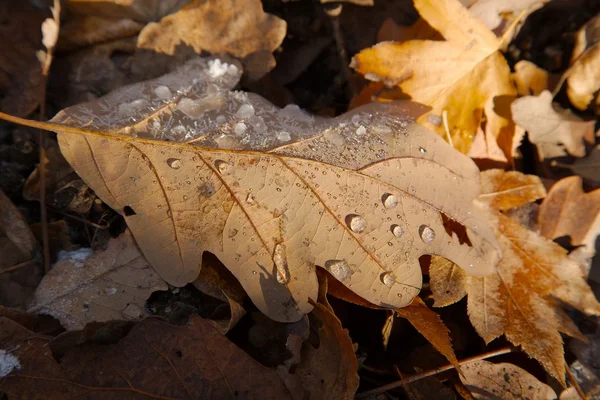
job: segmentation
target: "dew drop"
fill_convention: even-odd
[[[353,232],[357,233],[361,233],[365,230],[366,226],[366,222],[364,218],[359,215],[353,214],[351,214],[346,216],[345,220],[347,225]]]
[[[254,196],[250,193],[249,193],[246,198],[246,203],[247,203],[251,205],[257,204],[256,203]]]
[[[114,295],[117,291],[117,289],[113,287],[114,288],[105,288],[104,291],[107,295]]]
[[[395,208],[398,204],[398,199],[393,194],[389,193],[385,193],[382,197],[382,201],[385,208],[390,209]]]
[[[425,155],[427,154],[427,150],[425,148],[421,147],[419,147],[418,150],[421,155]]]
[[[217,160],[213,163],[217,169],[222,175],[226,175],[230,174],[233,170],[232,166],[228,163],[222,160]]]
[[[277,281],[282,284],[287,284],[290,279],[290,275],[287,262],[286,250],[285,245],[278,243],[275,247],[273,256],[273,260],[277,269]]]
[[[277,138],[278,140],[283,142],[287,142],[291,140],[291,134],[285,131],[282,131],[277,133]]]
[[[239,140],[235,137],[231,135],[222,135],[215,139],[215,141],[217,144],[218,148],[225,149],[234,149],[239,148],[240,144]]]
[[[253,270],[252,273],[254,275],[258,274],[257,273],[257,271]]]
[[[396,279],[395,275],[391,272],[385,272],[380,275],[380,277],[381,281],[387,286],[389,287],[393,285],[395,283]]]
[[[329,260],[325,262],[325,267],[337,280],[342,281],[346,280],[351,274],[350,268],[348,264],[345,260]]]
[[[172,168],[175,169],[179,169],[182,165],[182,163],[180,159],[174,158],[170,158],[167,160],[167,164]]]
[[[362,125],[360,125],[356,130],[356,134],[359,135],[364,135],[366,132],[366,128]]]
[[[431,244],[435,238],[435,233],[433,229],[426,225],[421,225],[419,228],[419,234],[424,243]]]

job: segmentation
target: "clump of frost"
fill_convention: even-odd
[[[5,351],[0,349],[0,379],[10,374],[13,370],[17,369],[17,370],[21,368],[20,362],[19,362],[18,358],[11,354]]]
[[[57,256],[58,260],[69,259],[76,261],[84,261],[93,254],[93,250],[90,248],[82,248],[72,251],[60,251]]]
[[[235,75],[238,71],[236,65],[224,63],[219,59],[208,60],[208,67],[209,65],[208,73],[211,78],[216,79],[221,77],[226,74]]]

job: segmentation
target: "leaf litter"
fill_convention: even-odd
[[[404,4],[339,5],[333,17],[329,6],[258,1],[220,5],[215,2],[130,0],[123,2],[77,0],[66,3],[48,93],[50,111],[65,109],[54,118],[62,152],[84,180],[78,179],[57,153],[43,165],[56,174],[46,192],[50,208],[51,244],[57,263],[40,284],[35,295],[4,290],[39,264],[36,257],[14,264],[6,247],[0,247],[2,304],[17,299],[31,312],[2,307],[0,354],[7,376],[0,377],[0,395],[26,396],[31,390],[61,399],[65,390],[118,390],[118,394],[187,397],[205,396],[203,390],[239,397],[349,398],[384,393],[402,398],[486,397],[492,391],[504,398],[554,398],[564,380],[563,341],[572,349],[586,347],[580,339],[598,340],[590,330],[599,305],[584,278],[596,279],[593,254],[597,233],[594,203],[596,139],[592,120],[597,109],[595,6],[575,7],[557,3],[477,1],[464,3],[415,1],[417,12]],[[27,154],[30,134],[12,131],[1,135],[0,185],[23,213],[26,224],[37,221],[18,193],[36,159]],[[595,394],[593,368],[582,374],[579,362],[589,357],[576,350],[563,398]],[[262,367],[246,369],[241,379],[237,369],[219,365],[219,374],[231,383],[224,393],[200,357],[180,371],[178,365],[190,353],[214,356],[209,367],[223,359]],[[5,110],[30,109],[41,93],[19,92],[18,80],[5,80]],[[365,82],[348,74],[346,54],[370,63],[364,77],[378,80],[351,97]],[[570,172],[582,176],[559,180],[539,207],[546,193],[537,176],[498,170],[480,171],[451,146],[467,154],[483,170],[498,166],[537,172],[547,188]],[[551,373],[545,377],[509,347],[496,350],[502,334]],[[145,359],[114,375],[114,368],[147,355],[151,347],[167,364]],[[24,196],[38,201],[39,175],[32,173]],[[359,104],[409,97],[433,108],[405,102],[355,107]],[[492,364],[479,360],[510,352],[510,364]],[[456,57],[424,51],[434,47],[463,49]],[[71,384],[55,387],[45,378],[62,374]],[[414,65],[395,50],[413,48]],[[177,349],[161,348],[176,330]],[[31,366],[35,357],[36,375],[20,375]],[[43,43],[58,36],[44,28]],[[386,48],[391,56],[371,60]],[[462,375],[444,372],[461,365]],[[446,306],[439,314],[425,305]],[[438,137],[415,124],[415,120],[436,132]],[[398,376],[401,380],[369,390]],[[20,68],[21,72],[35,74],[36,68]],[[169,321],[146,319],[151,313]],[[530,141],[540,157],[531,157]],[[452,364],[445,365],[435,346]]]

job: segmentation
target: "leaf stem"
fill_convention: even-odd
[[[434,369],[415,374],[403,379],[401,379],[374,389],[368,390],[357,394],[355,398],[358,399],[365,398],[375,394],[379,394],[412,382],[423,379],[427,377],[437,375],[437,374],[456,368],[451,364],[447,364],[447,365]],[[474,361],[481,360],[518,351],[513,347],[505,347],[503,348],[474,356],[459,361],[459,365]]]

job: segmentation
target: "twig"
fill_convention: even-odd
[[[0,275],[17,270],[23,267],[25,267],[29,265],[35,261],[35,259],[32,259],[27,261],[11,266],[0,270]]]
[[[578,394],[581,398],[583,400],[587,400],[588,398],[583,391],[579,385],[576,379],[573,375],[568,364],[565,362],[567,376],[569,381]]]
[[[394,389],[406,384],[453,369],[456,368],[451,363],[435,369],[412,375],[408,377],[385,385],[380,387],[356,394],[356,399],[365,398],[372,395],[383,393],[389,390]],[[459,365],[461,365],[472,361],[481,360],[509,353],[516,351],[516,349],[512,347],[503,348],[485,353],[471,357],[459,361]]]

